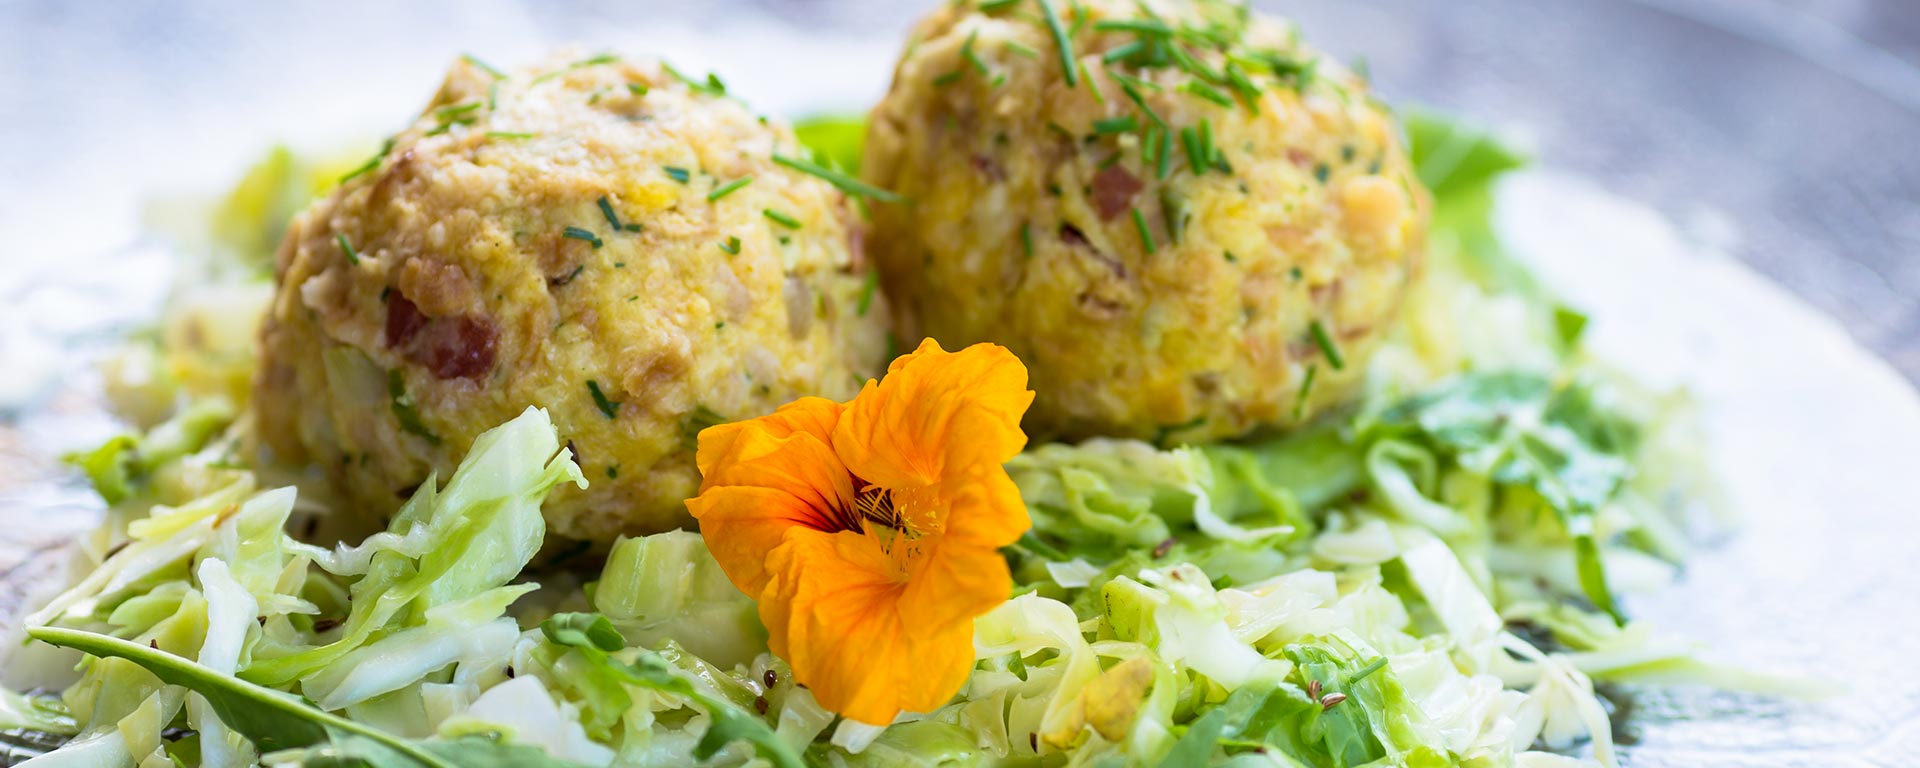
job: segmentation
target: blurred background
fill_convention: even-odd
[[[0,384],[0,405],[22,402],[58,375],[38,362],[60,359],[64,339],[107,332],[146,316],[168,278],[164,261],[142,250],[142,212],[153,197],[219,190],[276,141],[321,151],[365,147],[419,109],[447,62],[464,50],[501,65],[527,64],[556,43],[669,56],[689,67],[715,69],[756,107],[777,114],[860,109],[884,90],[900,37],[925,4],[890,0],[777,0],[700,2],[463,2],[90,3],[9,0],[0,4],[0,233],[0,366],[15,374]],[[1726,248],[1836,318],[1915,381],[1920,373],[1920,209],[1920,2],[1894,0],[1259,0],[1258,7],[1298,19],[1310,40],[1344,58],[1364,59],[1390,99],[1468,113],[1530,146],[1545,163],[1591,176],[1613,192],[1655,204],[1691,233]]]

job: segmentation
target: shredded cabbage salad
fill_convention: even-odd
[[[75,665],[71,685],[60,692],[0,693],[0,726],[29,766],[738,766],[1563,766],[1618,763],[1604,684],[1700,684],[1779,691],[1786,683],[1698,660],[1694,647],[1630,620],[1620,598],[1672,580],[1713,500],[1685,395],[1644,391],[1581,351],[1582,314],[1558,303],[1504,253],[1489,223],[1492,183],[1522,160],[1485,134],[1428,115],[1408,119],[1416,160],[1436,203],[1429,279],[1411,301],[1408,321],[1371,363],[1365,400],[1288,435],[1243,444],[1183,446],[1116,440],[1034,446],[1009,464],[1035,525],[1007,554],[1018,584],[1011,599],[975,623],[976,668],[947,706],[878,728],[842,720],[820,707],[769,650],[752,601],[733,587],[693,531],[618,540],[596,572],[545,539],[540,502],[556,485],[588,483],[537,406],[482,436],[452,476],[427,482],[370,536],[293,469],[252,466],[242,454],[252,326],[265,293],[254,283],[184,302],[173,316],[237,331],[188,343],[163,330],[108,365],[108,394],[137,430],[73,458],[110,506],[104,526],[81,546],[82,576],[24,620],[32,639],[73,651],[17,653],[12,663]],[[261,263],[286,215],[332,175],[278,151],[218,209],[212,241]],[[845,144],[860,129],[840,121],[814,127],[820,139]]]

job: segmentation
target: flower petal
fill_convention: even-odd
[[[1007,348],[980,343],[954,353],[943,352],[936,341],[927,338],[914,353],[894,360],[884,380],[869,383],[843,413],[832,441],[842,460],[856,476],[889,489],[934,485],[965,468],[985,464],[1000,465],[1019,452],[1026,440],[1019,421],[1035,395],[1026,389],[1027,370]]]
[[[808,686],[822,706],[859,722],[886,725],[902,710],[930,711],[946,703],[966,680],[973,662],[970,621],[939,629],[909,624],[900,611],[904,577],[873,536],[847,531],[829,534],[795,528],[767,562],[773,576],[759,596],[761,617],[771,633],[774,652],[789,661],[797,681]]]
[[[699,530],[710,552],[734,585],[747,595],[755,595],[765,588],[769,575],[765,565],[771,552],[780,545],[789,530],[799,528],[810,530],[830,528],[831,524],[817,506],[780,489],[750,486],[726,486],[709,489],[687,503],[688,509],[699,523]]]
[[[829,442],[831,433],[845,406],[826,398],[805,397],[786,404],[767,416],[709,427],[699,432],[696,465],[710,485],[716,466],[753,458],[753,454],[741,455],[735,444],[745,433],[757,433],[779,438],[797,434],[811,435],[824,444]]]
[[[829,444],[826,430],[839,416],[840,404],[820,398],[807,398],[791,404],[766,417],[709,428],[701,432],[698,459],[703,475],[702,491],[729,486],[753,486],[780,489],[823,511],[850,508],[853,497],[852,480]]]

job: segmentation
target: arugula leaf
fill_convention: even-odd
[[[263,752],[306,747],[331,741],[338,737],[354,737],[371,740],[423,766],[452,768],[452,765],[399,738],[320,710],[288,694],[217,673],[189,660],[159,650],[109,636],[65,628],[39,627],[27,630],[31,638],[103,658],[121,658],[142,667],[166,683],[180,686],[204,697],[224,723],[250,740]]]
[[[695,703],[707,713],[712,722],[695,747],[694,758],[704,761],[732,742],[745,740],[761,756],[779,768],[805,768],[800,756],[762,720],[736,705],[695,686],[691,681],[675,673],[673,665],[656,653],[645,650],[631,663],[610,656],[608,652],[622,649],[626,643],[605,616],[585,613],[561,613],[541,624],[542,632],[551,643],[574,649],[598,672],[624,683],[680,696]]]
[[[168,684],[181,686],[205,698],[223,723],[252,741],[262,752],[305,749],[304,765],[363,765],[375,768],[577,768],[577,764],[554,758],[538,747],[506,743],[475,735],[446,741],[414,742],[324,711],[292,695],[221,674],[186,659],[139,644],[99,634],[61,628],[41,627],[27,630],[34,639],[104,658],[121,658],[140,666]]]

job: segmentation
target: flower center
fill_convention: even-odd
[[[869,485],[856,493],[855,510],[862,521],[869,523],[876,523],[899,532],[908,532],[893,494],[887,489],[874,485]]]

